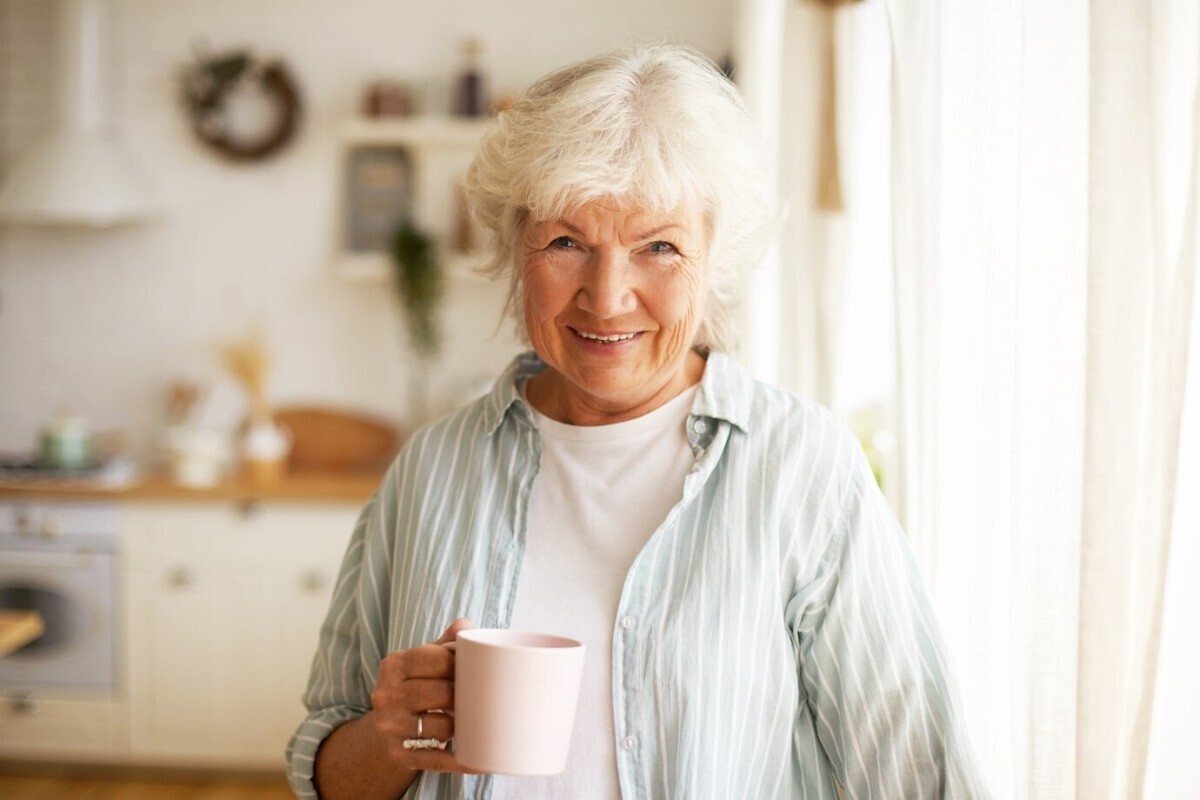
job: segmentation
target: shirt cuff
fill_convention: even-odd
[[[286,752],[288,779],[293,792],[301,800],[318,800],[318,795],[313,782],[316,754],[321,744],[335,729],[352,720],[362,717],[367,711],[351,706],[333,706],[312,712],[298,728],[289,741]]]

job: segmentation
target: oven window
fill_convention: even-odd
[[[5,658],[39,658],[75,642],[86,634],[89,623],[90,614],[84,606],[63,593],[45,587],[8,584],[0,587],[0,608],[22,611],[36,610],[42,615],[45,629],[43,635],[10,654]]]

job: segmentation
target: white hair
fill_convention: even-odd
[[[482,141],[467,174],[465,188],[474,218],[492,234],[485,274],[510,280],[507,311],[523,334],[522,288],[518,258],[521,228],[526,221],[557,219],[591,200],[610,200],[641,209],[671,211],[685,205],[701,210],[708,225],[708,295],[696,345],[705,348],[728,350],[734,343],[732,308],[737,296],[742,271],[760,259],[772,221],[764,190],[763,143],[753,127],[737,87],[705,56],[682,46],[659,44],[620,49],[555,71],[538,81],[499,115],[498,124]]]

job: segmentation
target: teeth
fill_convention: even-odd
[[[578,331],[579,335],[584,338],[601,342],[614,342],[627,340],[633,338],[636,334],[632,333],[624,334],[616,334],[604,336],[586,332]]]

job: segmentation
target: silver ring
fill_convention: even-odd
[[[416,738],[412,739],[405,739],[402,743],[405,750],[428,750],[441,749],[443,745],[441,741],[435,738]]]
[[[403,740],[402,744],[405,749],[410,750],[421,750],[442,749],[443,743],[436,738],[426,737],[423,728],[423,722],[424,712],[416,716],[417,723],[416,728],[416,737]]]

